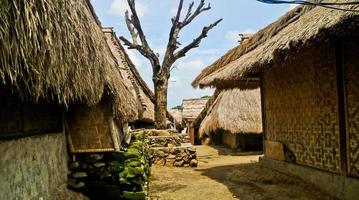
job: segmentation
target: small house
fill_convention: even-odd
[[[211,142],[211,143],[223,145],[233,150],[248,151],[261,151],[263,139],[262,136],[262,124],[261,113],[260,94],[259,89],[247,90],[243,90],[236,88],[232,89],[226,90],[221,90],[212,103],[204,109],[205,115],[201,120],[198,130],[199,139],[206,143]]]
[[[293,9],[273,23],[262,29],[240,45],[231,50],[221,58],[202,72],[192,84],[196,87],[204,87],[213,86],[219,88],[253,88],[253,81],[260,81],[263,121],[264,145],[264,156],[261,160],[262,164],[289,173],[299,176],[338,198],[343,199],[357,199],[359,184],[359,157],[358,149],[359,137],[357,129],[359,122],[358,107],[359,63],[357,58],[359,42],[359,13],[351,10],[359,10],[357,5],[346,6],[342,5],[339,10],[313,6],[299,6]]]
[[[186,128],[186,133],[190,136],[190,140],[193,145],[195,142],[195,131],[193,127],[193,123],[205,107],[208,100],[207,98],[200,98],[198,99],[184,99],[182,103],[183,110],[182,111],[182,118],[185,124]]]

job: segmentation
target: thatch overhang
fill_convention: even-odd
[[[217,97],[213,102],[206,112],[206,115],[202,121],[199,127],[199,138],[206,134],[208,135],[217,132],[215,131],[223,130],[235,134],[262,134],[261,104],[260,99],[260,93],[259,88],[255,89],[247,90],[243,90],[238,88],[232,89],[219,91],[219,95]]]
[[[0,5],[0,83],[10,87],[22,98],[36,102],[42,99],[53,101],[66,105],[74,103],[82,103],[92,106],[100,101],[105,92],[112,97],[115,116],[124,121],[129,121],[133,119],[132,98],[128,90],[123,83],[122,78],[117,69],[117,64],[106,42],[99,22],[89,1],[85,0],[76,1],[72,0],[45,1],[29,0],[25,1],[3,0]]]
[[[216,89],[213,95],[207,101],[205,106],[197,117],[194,121],[192,125],[192,127],[198,130],[203,120],[207,115],[209,111],[209,110],[217,98],[221,91],[220,89]]]
[[[237,87],[239,84],[242,88],[246,88],[245,82],[250,78],[257,78],[262,69],[273,66],[273,64],[282,62],[291,58],[289,53],[297,53],[314,42],[326,42],[330,39],[339,39],[349,34],[353,34],[358,35],[359,19],[359,12],[354,12],[333,10],[325,8],[312,6],[297,6],[273,23],[259,31],[247,40],[244,41],[239,45],[228,52],[214,63],[202,71],[202,73],[191,83],[195,87],[207,87],[212,86],[225,88],[230,87]],[[354,5],[350,6],[342,6],[342,8],[351,9],[359,9],[359,5]],[[338,0],[332,2],[339,2]]]
[[[122,75],[126,84],[136,98],[135,102],[137,105],[138,115],[138,119],[142,121],[150,122],[154,122],[154,106],[153,93],[142,78],[136,68],[136,67],[130,59],[128,55],[111,27],[102,28],[107,40],[107,44],[109,45],[112,52],[116,59],[119,64],[119,68]]]
[[[168,111],[172,116],[174,119],[177,125],[178,124],[182,124],[182,110],[176,109],[169,109]]]
[[[182,114],[182,118],[183,120],[187,120],[194,121],[202,111],[205,107],[208,100],[209,99],[200,98],[202,99],[184,99],[182,103],[183,109]]]

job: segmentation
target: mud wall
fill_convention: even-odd
[[[1,182],[0,187],[0,199],[48,199],[57,193],[60,187],[64,185],[67,179],[67,159],[66,138],[64,133],[57,133],[23,138],[15,140],[0,141],[0,150],[1,154],[0,165],[0,178]]]

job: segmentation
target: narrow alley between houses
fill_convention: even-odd
[[[208,200],[236,200],[240,199],[251,200],[287,200],[291,199],[304,200],[310,199],[317,200],[333,199],[334,198],[322,192],[314,186],[305,182],[297,177],[287,175],[259,164],[258,161],[260,155],[249,155],[252,153],[234,153],[227,149],[219,146],[210,146],[205,145],[201,146],[196,146],[198,159],[198,168],[190,168],[152,167],[152,175],[149,194],[150,200],[181,200],[185,199]]]

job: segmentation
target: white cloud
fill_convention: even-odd
[[[125,11],[130,9],[129,8],[127,2],[124,0],[113,0],[110,7],[109,13],[115,15],[120,16],[124,16]],[[136,1],[136,10],[139,17],[142,17],[148,13],[148,6],[142,2]]]
[[[198,59],[198,60],[183,61],[178,63],[179,64],[176,64],[179,70],[188,70],[201,69],[205,67],[206,67],[206,65],[203,61]]]
[[[226,32],[225,37],[225,39],[233,42],[237,42],[241,39],[240,38],[239,34],[250,33],[254,33],[257,31],[250,29],[245,29],[247,30],[237,31],[239,30],[230,31]]]

